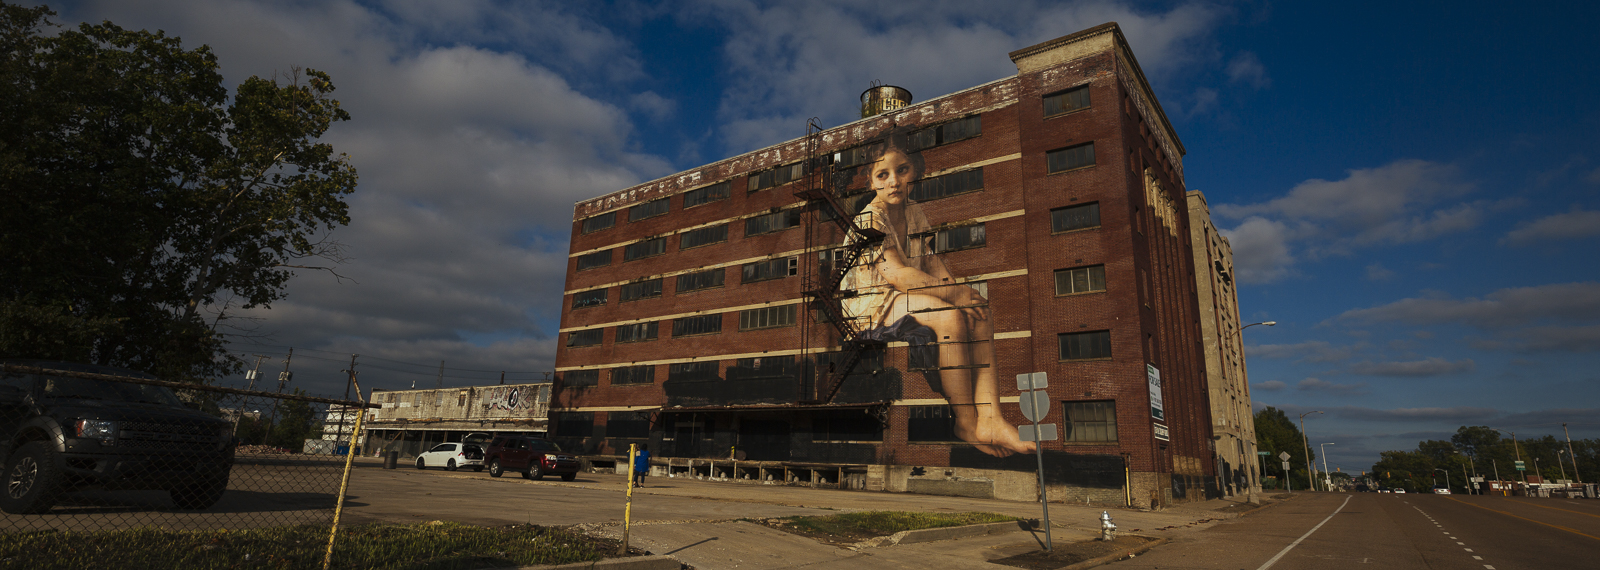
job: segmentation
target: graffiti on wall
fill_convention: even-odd
[[[548,400],[548,387],[528,386],[504,386],[486,389],[483,400],[485,408],[492,410],[509,411],[532,410],[538,402]]]

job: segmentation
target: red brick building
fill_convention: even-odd
[[[579,203],[575,209],[551,423],[553,436],[594,456],[624,454],[631,443],[646,443],[668,471],[736,480],[776,481],[1033,500],[1036,456],[1012,428],[1023,424],[1016,375],[1045,372],[1050,406],[1041,422],[1058,425],[1060,438],[1042,443],[1050,498],[1144,505],[1202,498],[1212,489],[1215,463],[1183,172],[1183,150],[1117,25],[1107,24],[1011,53],[1018,75],[912,105],[898,88],[875,88],[863,96],[864,119]]]

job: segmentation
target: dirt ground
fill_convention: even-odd
[[[995,564],[1000,564],[1032,570],[1053,570],[1109,554],[1132,551],[1155,539],[1139,536],[1121,535],[1111,542],[1093,540],[1062,544],[1058,544],[1048,553],[1041,550],[1020,555],[989,561]]]

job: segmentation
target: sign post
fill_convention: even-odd
[[[1278,453],[1278,456],[1282,463],[1282,470],[1284,477],[1286,489],[1292,494],[1292,483],[1290,482],[1289,471],[1289,461],[1290,456],[1286,451]]]
[[[1053,543],[1045,482],[1043,475],[1042,442],[1057,440],[1056,424],[1039,424],[1039,420],[1048,415],[1050,406],[1048,396],[1044,389],[1048,387],[1047,375],[1043,372],[1017,374],[1017,384],[1020,392],[1019,405],[1024,416],[1032,425],[1019,426],[1019,438],[1025,441],[1034,441],[1036,445],[1036,457],[1038,468],[1038,487],[1043,516],[1042,523],[1046,532],[1045,551],[1050,553]]]

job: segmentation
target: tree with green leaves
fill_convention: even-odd
[[[155,32],[125,30],[109,22],[56,31],[47,7],[26,8],[0,3],[0,176],[0,357],[28,357],[93,362],[145,370],[169,379],[206,383],[243,366],[224,349],[224,332],[234,309],[264,307],[281,298],[296,269],[333,271],[343,255],[327,233],[350,222],[343,196],[354,191],[358,175],[346,157],[319,140],[332,124],[350,117],[331,96],[334,86],[326,72],[295,70],[272,79],[249,77],[229,96],[209,47],[183,49],[180,39]]]
[[[1308,459],[1308,452],[1303,444],[1303,436],[1301,431],[1282,410],[1269,406],[1255,413],[1254,418],[1258,450],[1270,453],[1266,475],[1278,476],[1279,485],[1283,486],[1283,477],[1278,456],[1279,452],[1289,452],[1290,471],[1288,475],[1293,489],[1305,489],[1307,478],[1306,466]]]

